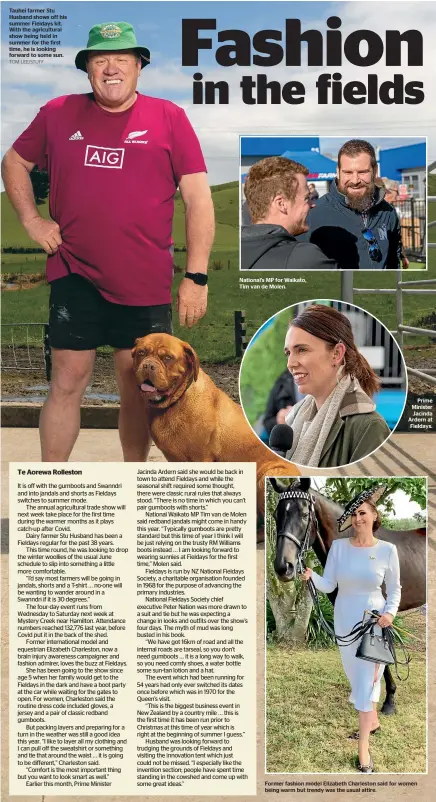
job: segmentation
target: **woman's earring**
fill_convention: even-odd
[[[344,373],[344,364],[340,365],[336,375],[336,383],[339,384],[339,383],[343,377]]]

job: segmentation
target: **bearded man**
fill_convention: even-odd
[[[399,269],[401,254],[401,236],[399,220],[396,211],[385,199],[386,189],[376,186],[378,169],[374,148],[368,141],[355,139],[347,142],[339,149],[336,181],[332,182],[329,193],[321,198],[309,213],[307,220],[309,231],[303,238],[317,245],[327,257],[336,261],[340,269]]]

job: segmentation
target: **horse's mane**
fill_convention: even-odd
[[[336,514],[338,519],[344,511],[345,507],[334,501],[328,497],[323,495],[320,491],[311,488],[311,493],[313,493],[316,497],[329,504],[331,508],[332,513]]]

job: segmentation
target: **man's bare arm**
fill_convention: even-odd
[[[14,149],[10,148],[5,155],[2,162],[2,177],[7,195],[29,237],[40,245],[46,253],[51,254],[55,253],[62,242],[59,225],[51,220],[45,220],[39,215],[36,205],[31,180],[29,174],[35,165],[23,159]]]
[[[185,209],[186,242],[187,250],[187,272],[198,273],[207,273],[208,260],[214,237],[214,210],[210,190],[205,173],[197,173],[184,176],[180,179],[179,186]],[[189,279],[182,279],[179,288],[177,303],[177,307],[181,324],[190,327],[203,317],[207,308],[207,286],[199,286]]]
[[[214,237],[214,209],[210,190],[205,173],[196,173],[183,176],[180,181],[179,188],[185,208],[185,219],[187,254],[187,272],[207,272],[208,261]]]

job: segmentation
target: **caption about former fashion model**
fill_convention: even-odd
[[[11,524],[10,793],[15,794],[151,794],[255,794],[255,565],[255,464],[133,465],[76,463],[68,467],[43,463],[28,465],[11,464]]]

